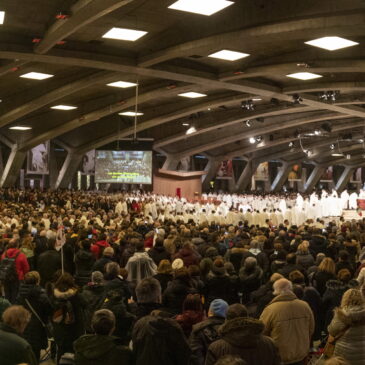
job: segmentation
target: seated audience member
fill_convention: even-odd
[[[31,313],[21,306],[11,306],[5,310],[2,316],[2,323],[0,323],[0,361],[1,365],[13,365],[20,364],[37,365],[38,361],[35,356],[30,345],[22,336],[26,327],[28,324],[31,317]]]
[[[91,327],[94,334],[83,335],[74,342],[75,361],[75,365],[96,365],[100,364],[107,365],[130,365],[134,364],[131,350],[127,347],[123,345],[121,340],[117,337],[112,336],[116,325],[116,320],[114,314],[110,311],[106,309],[102,309],[94,312],[91,322]]]

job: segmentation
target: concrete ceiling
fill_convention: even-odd
[[[209,17],[167,9],[174,0],[40,0],[26,1],[2,0],[0,9],[6,12],[4,25],[0,25],[0,80],[1,84],[0,125],[1,140],[23,152],[46,140],[54,139],[75,151],[83,152],[133,134],[133,119],[118,116],[118,112],[134,109],[136,88],[121,89],[108,87],[107,83],[120,80],[139,83],[139,109],[145,113],[138,120],[138,137],[153,138],[156,150],[177,158],[202,153],[215,158],[232,157],[305,161],[321,164],[350,163],[332,157],[329,148],[330,143],[340,143],[342,149],[351,148],[352,163],[361,163],[364,147],[357,139],[364,136],[365,100],[365,2],[361,0],[305,0],[254,0],[236,1],[233,5]],[[307,45],[303,42],[325,36],[339,36],[355,41],[360,45],[332,52]],[[112,27],[144,30],[149,33],[136,42],[103,39],[103,35]],[[222,48],[249,53],[249,57],[233,62],[206,57]],[[298,140],[297,135],[319,129],[327,121],[333,129],[326,137]],[[324,76],[313,81],[300,81],[285,76],[296,72],[312,72]],[[23,79],[18,76],[32,71],[54,74],[52,78],[41,81]],[[186,91],[202,92],[209,96],[199,99],[183,99],[177,95]],[[327,102],[319,98],[320,94],[330,90],[339,92],[335,102]],[[74,111],[56,111],[49,108],[59,104],[78,106]],[[255,98],[253,111],[241,109],[241,103]],[[25,132],[8,130],[13,125],[31,126],[32,130]],[[194,125],[198,132],[188,136],[182,123]],[[342,133],[353,133],[355,143],[342,142]],[[251,145],[248,139],[260,135],[263,140],[261,144]],[[56,14],[64,11],[71,16],[64,20],[56,20]],[[314,152],[310,157],[303,154],[300,143]],[[293,103],[293,94],[299,94],[302,99],[300,106]],[[247,119],[252,120],[252,128],[244,126]],[[290,150],[287,144],[294,141],[294,148]]]

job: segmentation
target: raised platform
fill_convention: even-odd
[[[365,210],[358,211],[354,210],[344,210],[343,212],[343,216],[345,220],[345,221],[360,220],[364,217],[365,217]]]

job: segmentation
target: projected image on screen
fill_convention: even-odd
[[[152,184],[152,151],[110,151],[96,150],[95,167],[95,183],[120,183],[143,184]]]

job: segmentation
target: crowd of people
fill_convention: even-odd
[[[110,194],[97,192],[2,189],[0,193],[0,287],[3,295],[0,299],[0,363],[4,365],[25,364],[36,365],[47,355],[59,364],[154,365],[307,365],[319,348],[326,348],[319,362],[328,365],[359,365],[365,362],[365,219],[348,222],[342,218],[321,220],[308,217],[300,223],[289,219],[275,221],[270,216],[262,222],[249,221],[246,214],[258,204],[269,210],[287,208],[301,204],[300,196],[203,196],[196,201],[146,194],[140,192]],[[214,210],[227,219],[216,220]]]

